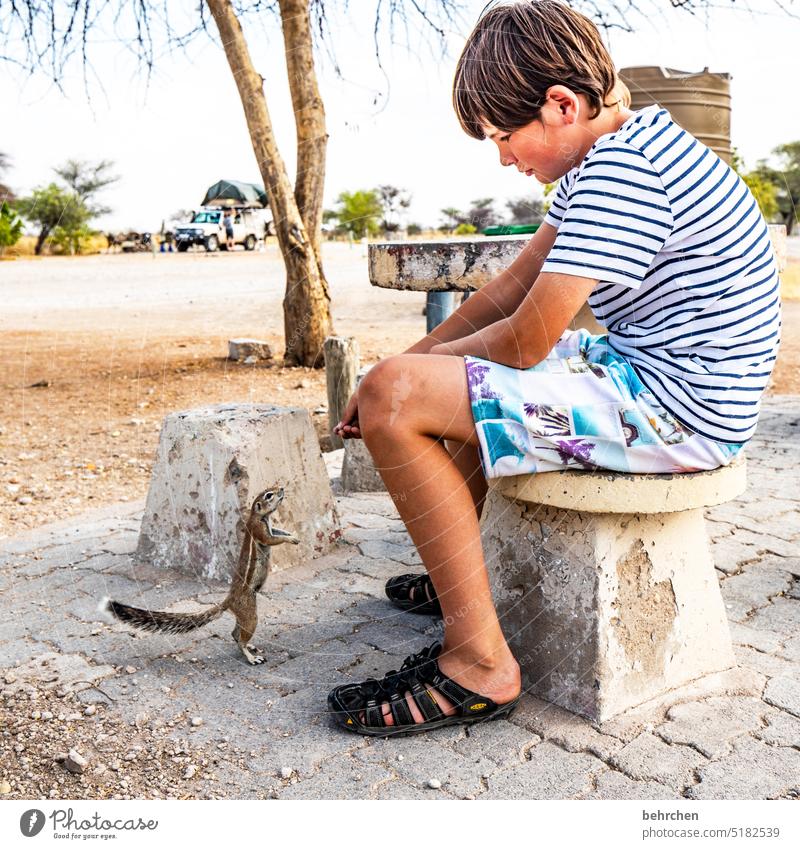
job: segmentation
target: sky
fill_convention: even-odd
[[[81,66],[74,62],[60,92],[42,73],[27,76],[0,62],[0,150],[10,156],[12,166],[3,179],[19,195],[56,178],[52,169],[67,159],[113,160],[120,180],[99,199],[114,210],[94,223],[99,229],[157,229],[179,209],[197,208],[208,186],[222,178],[261,183],[235,84],[211,23],[214,39],[202,34],[183,51],[160,51],[149,81],[130,53],[107,32],[97,31],[90,46],[92,66],[85,84]],[[484,3],[464,0],[461,20],[447,30],[447,56],[411,30],[412,51],[383,37],[382,71],[375,59],[372,33],[374,0],[338,2],[329,23],[338,73],[326,51],[318,51],[318,70],[329,135],[324,206],[333,208],[338,193],[390,183],[408,190],[413,198],[407,219],[429,227],[440,224],[442,207],[468,208],[474,198],[495,197],[501,210],[507,199],[542,194],[536,180],[500,166],[493,142],[470,139],[460,129],[451,106],[451,84],[457,56]],[[775,0],[718,1],[719,8],[696,16],[672,8],[667,0],[641,0],[647,14],[633,18],[635,33],[611,30],[605,38],[617,67],[657,65],[688,71],[726,72],[732,74],[732,140],[749,167],[780,143],[800,139],[800,116],[796,94],[800,70],[800,1],[784,0],[784,12]],[[256,68],[265,79],[267,100],[282,155],[293,176],[295,130],[285,71],[282,36],[276,18],[267,13],[243,22]],[[170,0],[171,9],[190,11],[196,4]]]

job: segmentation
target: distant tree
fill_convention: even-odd
[[[731,166],[741,177],[748,186],[756,201],[765,220],[769,222],[775,219],[779,212],[777,197],[777,186],[765,176],[757,171],[747,171],[744,162],[737,149],[733,147],[731,162]]]
[[[20,214],[29,221],[39,225],[40,230],[35,247],[35,254],[40,255],[46,241],[60,228],[59,241],[62,245],[65,239],[69,242],[71,234],[80,233],[91,216],[80,197],[73,191],[65,189],[53,182],[47,186],[34,189],[31,195],[18,199],[15,205]]]
[[[1,182],[0,183],[0,202],[4,201],[13,202],[15,198],[14,194],[8,186]],[[0,152],[0,175],[7,171],[10,165],[10,159],[7,154]]]
[[[471,206],[467,214],[467,221],[470,223],[479,231],[499,222],[498,217],[494,209],[495,200],[492,198],[482,198],[471,201]]]
[[[531,197],[526,195],[517,198],[508,200],[506,206],[509,211],[509,219],[506,223],[513,225],[518,225],[536,223],[540,222],[543,218],[545,213],[543,198]]]
[[[446,218],[442,226],[451,232],[453,232],[458,225],[465,222],[467,218],[463,212],[456,208],[452,207],[440,209],[441,214]]]
[[[83,202],[91,217],[95,217],[106,214],[112,211],[109,207],[91,204],[94,197],[105,188],[120,180],[119,176],[113,175],[108,172],[115,166],[111,160],[103,160],[95,164],[83,160],[68,159],[65,164],[53,170],[64,180],[67,185]]]
[[[406,231],[409,236],[413,236],[421,234],[424,228],[419,224],[414,222],[408,224]]]
[[[776,200],[780,217],[786,226],[788,235],[792,234],[795,224],[800,218],[800,140],[780,145],[772,150],[772,154],[776,161],[776,166],[771,165],[766,159],[760,160],[752,173],[774,185],[776,190]]]
[[[385,233],[396,232],[400,228],[399,214],[410,207],[412,196],[408,191],[391,185],[380,185],[377,190],[383,209],[383,218],[381,226]]]
[[[5,249],[14,245],[19,239],[22,234],[23,226],[21,220],[5,201],[0,201],[0,257],[4,253]]]
[[[181,222],[190,222],[194,215],[194,211],[189,209],[178,209],[166,220]]]
[[[337,215],[341,227],[347,232],[351,233],[354,239],[360,239],[368,235],[376,235],[379,231],[379,222],[383,209],[378,193],[373,190],[360,190],[353,192],[341,192],[336,202],[340,205]]]

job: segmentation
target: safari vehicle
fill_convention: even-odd
[[[204,247],[206,251],[211,252],[226,248],[227,242],[223,218],[224,209],[219,207],[203,207],[195,212],[190,222],[179,224],[175,229],[175,239],[178,252],[184,252],[194,245]],[[234,244],[242,245],[247,251],[255,250],[258,240],[269,234],[269,221],[265,210],[229,207],[233,219]]]

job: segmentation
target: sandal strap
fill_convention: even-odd
[[[436,598],[436,594],[435,589],[428,573],[421,574],[411,574],[398,576],[391,581],[391,585],[392,591],[396,593],[401,589],[404,599],[411,600],[412,591],[415,595],[414,601],[431,602]],[[422,592],[422,599],[418,596]]]
[[[476,712],[492,711],[497,706],[492,700],[465,688],[442,673],[436,660],[441,650],[441,644],[437,642],[417,653],[406,658],[399,671],[392,670],[380,679],[371,678],[358,685],[348,685],[349,690],[363,699],[363,708],[352,704],[346,710],[351,719],[357,719],[358,710],[364,711],[364,726],[371,728],[387,728],[382,705],[388,703],[395,727],[417,725],[406,700],[406,691],[410,693],[424,721],[428,722],[444,719],[445,715],[431,691],[436,690],[452,702],[459,715],[469,715]]]

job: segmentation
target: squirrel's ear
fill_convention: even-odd
[[[255,510],[260,512],[262,508],[262,504],[260,500],[255,502],[254,507]]]

